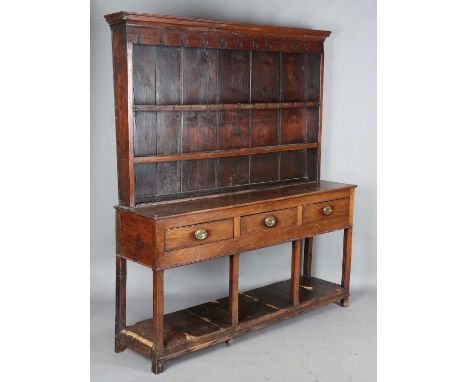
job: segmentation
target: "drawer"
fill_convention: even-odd
[[[233,238],[233,219],[227,219],[223,220],[197,224],[170,229],[165,230],[165,251],[181,248],[196,246]]]
[[[255,234],[271,232],[283,228],[287,228],[296,225],[297,221],[297,208],[290,208],[286,209],[276,210],[241,217],[241,235],[243,236]]]
[[[303,223],[323,222],[330,221],[343,221],[343,225],[349,222],[350,198],[345,198],[313,204],[303,206]]]

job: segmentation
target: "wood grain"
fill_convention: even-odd
[[[299,293],[300,271],[300,256],[301,240],[296,240],[292,242],[292,249],[291,272],[290,295],[291,302],[293,306],[297,306],[299,303]]]
[[[311,277],[312,273],[312,257],[313,241],[313,237],[309,237],[304,239],[303,260],[303,276],[307,277]]]
[[[239,266],[239,254],[235,254],[230,256],[229,265],[229,316],[231,325],[235,327],[238,325],[238,288]]]
[[[296,151],[308,148],[316,148],[318,143],[302,143],[300,144],[296,144],[272,146],[257,147],[240,149],[224,150],[218,150],[206,152],[190,153],[185,154],[167,155],[156,156],[138,157],[135,158],[135,163],[151,163],[162,162],[185,161],[191,161],[199,159],[217,158],[236,157],[268,153],[273,153],[287,151]],[[195,147],[202,148],[206,147],[209,143],[200,140],[199,143],[193,144],[186,149],[191,151]]]
[[[163,111],[171,112],[182,111],[232,111],[255,110],[293,109],[314,108],[321,104],[317,101],[309,101],[305,102],[298,101],[294,102],[265,102],[243,103],[225,103],[203,104],[186,104],[182,105],[178,104],[153,105],[141,104],[134,105],[134,110],[142,112]],[[266,99],[258,97],[257,99]]]
[[[167,251],[187,247],[202,245],[213,242],[229,239],[233,237],[233,223],[232,219],[227,219],[214,222],[200,223],[196,225],[184,226],[182,227],[169,229],[165,231],[165,247]],[[202,241],[195,238],[194,234],[197,229],[203,229],[207,231],[208,237]]]
[[[241,232],[242,236],[256,234],[274,234],[275,231],[286,227],[294,226],[297,222],[297,212],[296,208],[287,208],[289,209],[275,210],[241,217]],[[277,220],[275,226],[271,227],[266,226],[264,222],[266,218],[272,216]]]
[[[349,225],[349,220],[350,198],[340,199],[313,204],[303,206],[303,223],[323,221],[329,220],[338,219],[345,222]],[[325,215],[323,211],[324,207],[331,207],[333,210],[330,215]]]

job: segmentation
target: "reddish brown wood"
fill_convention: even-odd
[[[271,146],[249,148],[226,150],[221,150],[208,152],[204,152],[185,154],[169,155],[153,156],[137,157],[134,159],[135,163],[147,163],[162,162],[183,161],[203,159],[216,158],[236,157],[241,156],[261,154],[265,153],[289,151],[295,151],[310,148],[314,148],[318,147],[318,143],[302,143],[300,144],[295,144]],[[187,147],[187,150],[193,150],[197,151],[194,147],[206,150],[207,143],[201,141],[189,147]],[[214,142],[214,135],[210,137]]]
[[[181,200],[174,200],[150,204],[136,208],[123,208],[115,207],[119,210],[128,211],[137,215],[151,219],[171,219],[175,223],[171,227],[199,223],[201,218],[205,218],[209,221],[220,220],[226,217],[231,217],[260,212],[264,210],[277,210],[279,204],[286,209],[301,203],[305,205],[340,199],[348,198],[353,185],[324,181],[318,182],[305,182],[298,184],[282,184],[234,193],[225,193],[208,197],[200,197]],[[192,214],[205,213],[205,215],[192,218]],[[299,197],[301,200],[292,200]],[[164,224],[170,224],[166,220]]]
[[[341,286],[348,292],[347,294],[349,295],[350,282],[351,266],[352,244],[352,226],[349,228],[344,230],[343,247],[342,272]],[[353,225],[354,200],[354,196],[355,190],[351,188],[350,193],[349,225]],[[349,304],[349,296],[348,296],[340,300],[340,305],[346,308]]]
[[[303,206],[303,221],[306,222],[324,221],[337,220],[341,221],[345,224],[349,223],[350,198],[346,198],[344,199],[340,199],[332,200]],[[325,215],[324,208],[331,208],[331,213]]]
[[[238,322],[238,287],[239,265],[239,254],[230,255],[229,266],[229,316],[230,322],[232,326],[237,326]]]
[[[114,88],[116,130],[118,172],[119,204],[125,205],[134,206],[134,178],[133,155],[133,130],[131,129],[132,111],[133,102],[129,93],[131,94],[132,83],[131,68],[132,63],[131,59],[132,49],[132,45],[128,46],[125,28],[114,28],[112,31],[112,43]]]
[[[346,306],[349,292],[354,193],[355,186],[319,181],[322,127],[323,78],[323,43],[329,32],[120,12],[105,16],[112,30],[119,184],[119,206],[116,213],[116,309],[115,350],[120,351],[129,347],[152,359],[152,369],[156,374],[163,370],[163,361],[224,341],[325,304],[339,301]],[[164,315],[164,269],[229,256],[229,297]],[[291,279],[239,294],[239,257],[244,252],[292,241]],[[153,318],[130,326],[125,325],[126,258],[151,268],[153,272]],[[311,277],[312,235],[345,229],[342,287]],[[301,241],[306,238],[303,271],[305,277],[301,278]]]
[[[299,303],[299,291],[300,269],[300,256],[301,240],[294,240],[292,243],[292,250],[291,273],[291,282],[290,287],[291,285],[290,294],[291,302],[293,306],[297,306]]]
[[[118,12],[104,16],[109,25],[119,24],[125,22],[130,25],[135,25],[170,28],[177,30],[186,30],[203,31],[212,29],[230,32],[240,32],[254,33],[259,36],[263,33],[276,35],[280,38],[285,38],[289,36],[308,38],[324,39],[329,36],[331,32],[303,28],[283,27],[267,25],[240,23],[192,18],[181,17],[177,16],[166,16],[155,14],[127,12]]]
[[[129,206],[186,196],[193,193],[201,195],[227,187],[246,187],[281,180],[318,180],[320,105],[320,55],[323,49],[323,41],[330,33],[298,29],[214,22],[210,21],[128,13],[124,12],[105,16],[113,31],[116,119],[118,154],[120,204]],[[290,142],[310,146],[287,147]],[[275,153],[295,150],[299,152]],[[269,149],[258,149],[266,145]],[[269,146],[279,146],[277,150]]]
[[[297,224],[297,208],[287,208],[289,209],[284,209],[264,212],[259,214],[255,214],[241,217],[241,231],[243,236],[257,234],[275,235],[275,231],[285,228],[293,226]],[[265,224],[265,219],[270,217],[274,217],[275,221],[274,225],[270,227]]]
[[[204,223],[202,222],[196,225],[184,226],[184,227],[168,229],[165,232],[165,246],[166,250],[172,250],[180,248],[197,246],[209,243],[233,238],[233,219],[226,219],[217,221]],[[206,238],[201,240],[196,238],[194,233],[198,230],[205,230],[207,234]]]
[[[116,238],[117,244],[117,254],[122,257],[135,261],[143,265],[149,266],[151,267],[153,263],[155,242],[156,238],[155,233],[155,221],[124,211],[116,210],[116,217],[119,223],[117,226]]]
[[[350,278],[351,264],[351,259],[352,237],[352,228],[348,228],[344,230],[343,249],[342,274],[341,286],[349,293]],[[349,297],[346,297],[340,300],[341,306],[346,307],[349,305]]]
[[[304,239],[303,260],[303,276],[307,277],[311,277],[312,273],[312,255],[313,241],[313,237],[309,237]]]
[[[251,290],[238,295],[242,298],[242,310],[250,314],[240,314],[238,327],[231,327],[227,320],[228,301],[227,297],[169,314],[164,316],[164,341],[166,345],[161,360],[168,360],[224,341],[237,336],[260,329],[268,324],[278,322],[304,312],[338,300],[345,295],[344,291],[339,285],[315,278],[306,279],[300,278],[300,304],[294,309],[289,302],[290,280],[283,281]],[[154,335],[153,330],[152,320],[145,320],[128,327],[128,332],[120,337],[128,343],[130,347],[149,357]],[[139,340],[135,340],[136,334]]]
[[[164,349],[163,338],[163,332],[164,326],[163,322],[164,312],[164,271],[154,271],[153,274],[153,335],[152,340],[153,344],[152,349],[152,371],[157,374],[163,371],[163,365],[161,361],[161,357]]]

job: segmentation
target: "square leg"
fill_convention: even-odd
[[[154,333],[152,354],[152,372],[156,374],[163,372],[163,364],[160,358],[164,347],[163,340],[163,327],[164,305],[164,269],[159,271],[153,271],[153,323]]]
[[[126,346],[120,343],[119,338],[120,331],[126,328],[126,289],[127,267],[127,260],[123,258],[116,256],[116,294],[115,317],[115,352],[118,353],[124,351],[126,348]]]
[[[303,258],[303,276],[307,277],[311,277],[312,271],[312,255],[313,237],[309,237],[304,239]]]
[[[341,285],[349,294],[350,280],[351,265],[352,245],[352,228],[348,228],[344,230],[343,247],[342,273]],[[340,304],[343,308],[349,306],[349,296],[340,300]]]

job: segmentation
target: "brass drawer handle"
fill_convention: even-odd
[[[203,229],[197,229],[194,233],[195,238],[198,240],[203,240],[207,238],[208,237],[208,233],[207,230]]]
[[[269,216],[265,218],[264,221],[265,226],[270,227],[270,228],[275,226],[277,222],[276,218],[273,216]]]
[[[329,215],[333,212],[333,208],[331,206],[327,206],[322,209],[323,214],[328,215]]]

